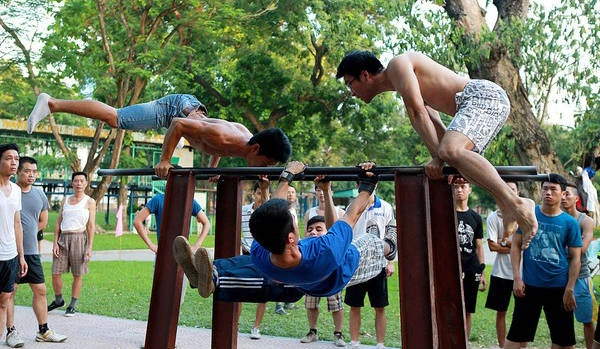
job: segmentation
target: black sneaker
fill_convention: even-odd
[[[67,307],[64,316],[67,317],[71,317],[75,316],[76,311],[74,307]]]
[[[60,304],[57,304],[55,300],[50,304],[49,304],[47,308],[48,312],[52,311],[53,310],[64,306],[65,304],[64,298]]]

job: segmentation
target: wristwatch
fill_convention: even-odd
[[[503,239],[500,243],[500,244],[502,247],[506,247],[507,245],[506,241],[504,240]]]
[[[286,170],[284,170],[281,174],[279,178],[280,182],[282,180],[286,181],[290,184],[291,184],[295,175],[292,173]]]

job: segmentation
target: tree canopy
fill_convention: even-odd
[[[192,93],[208,106],[209,116],[244,123],[252,132],[275,126],[285,129],[293,144],[293,157],[313,165],[348,166],[369,158],[382,165],[410,165],[426,163],[429,156],[407,119],[402,103],[394,94],[385,94],[366,104],[353,98],[343,83],[335,79],[335,69],[344,54],[353,49],[368,49],[385,58],[409,50],[422,51],[441,63],[464,74],[498,80],[506,89],[515,86],[514,96],[523,100],[514,104],[510,122],[485,154],[495,164],[538,164],[542,172],[547,168],[562,171],[562,164],[597,145],[598,140],[587,132],[598,116],[598,3],[566,0],[551,8],[526,1],[507,2],[498,0],[486,2],[488,9],[497,9],[499,19],[487,27],[479,4],[476,0],[446,1],[444,7],[435,2],[419,1],[350,0],[346,1],[255,1],[157,0],[153,1],[75,0],[66,2],[13,0],[0,13],[3,24],[0,39],[8,54],[1,58],[0,114],[6,118],[25,119],[40,89],[58,97],[94,98],[116,107],[152,100],[170,93]],[[554,95],[564,96],[579,106],[578,124],[573,134],[585,140],[586,147],[575,146],[569,154],[556,153],[540,124],[547,120],[549,102]],[[112,131],[110,139],[94,141],[89,158],[81,165],[73,159],[64,143],[61,148],[72,167],[94,172],[106,156],[110,167],[123,166],[120,149],[128,142],[127,133]],[[26,31],[27,13],[46,11],[53,20],[48,28]],[[56,122],[90,125],[100,129],[106,126],[68,115],[55,115]],[[240,159],[223,159],[222,166],[244,165]],[[197,166],[206,166],[208,158],[199,156]],[[535,151],[529,150],[531,144],[542,145]],[[541,155],[549,158],[542,163],[536,162]],[[383,186],[382,191],[390,193],[392,188]],[[31,43],[37,40],[41,43],[41,49]]]

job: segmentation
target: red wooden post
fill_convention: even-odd
[[[154,274],[152,293],[151,297],[144,349],[175,348],[177,328],[179,313],[183,271],[177,266],[173,254],[173,241],[176,236],[181,235],[188,237],[195,184],[195,176],[190,172],[169,173],[165,193],[165,201]]]
[[[241,213],[242,193],[239,177],[228,177],[223,178],[219,183],[217,187],[216,217],[215,236],[215,259],[231,257],[240,254],[241,236]],[[233,303],[213,301],[212,326],[212,340],[211,348],[216,349],[236,349],[237,346],[239,303]]]
[[[445,180],[429,181],[429,197],[431,217],[431,226],[432,236],[431,240],[432,262],[435,306],[439,341],[439,348],[468,348],[468,342],[466,328],[464,307],[462,294],[461,265],[458,240],[456,229],[456,218],[451,187]]]
[[[398,234],[398,243],[402,347],[407,349],[432,348],[451,349],[467,347],[460,264],[455,221],[455,213],[450,185],[443,181],[431,181],[423,175],[404,175],[396,173],[395,191]]]
[[[398,238],[398,259],[401,324],[402,347],[408,349],[434,348],[438,345],[434,337],[433,314],[429,264],[430,266],[430,248],[428,242],[430,234],[427,196],[427,181],[423,175],[403,175],[396,172],[395,187],[396,214]]]

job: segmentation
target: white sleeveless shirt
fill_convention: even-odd
[[[62,219],[60,229],[64,232],[81,232],[85,231],[89,218],[89,211],[87,207],[87,204],[90,197],[86,195],[80,201],[80,202],[74,205],[70,205],[69,200],[74,196],[69,196],[65,201],[64,205],[62,209]]]

